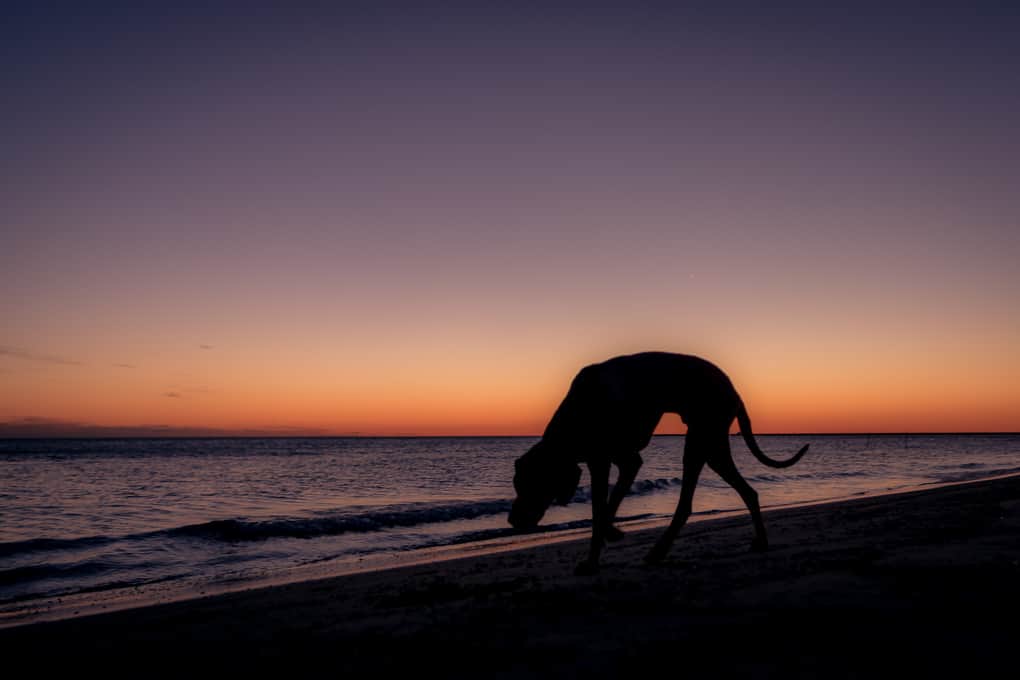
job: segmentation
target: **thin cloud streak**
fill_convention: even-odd
[[[5,356],[26,361],[30,361],[58,365],[80,366],[83,363],[65,357],[34,352],[28,349],[6,346],[0,346],[0,356]]]

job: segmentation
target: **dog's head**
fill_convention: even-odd
[[[515,462],[514,487],[517,495],[513,503],[508,519],[509,523],[516,529],[529,529],[537,525],[552,502],[565,506],[573,498],[582,474],[580,467],[568,457],[553,449],[545,441],[541,441]]]

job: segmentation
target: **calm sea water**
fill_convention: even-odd
[[[138,598],[151,600],[297,578],[313,565],[323,573],[414,555],[441,545],[471,546],[496,539],[511,544],[518,540],[505,523],[512,496],[512,461],[528,449],[535,438],[240,438],[234,439],[0,440],[0,625],[23,622],[63,608]],[[799,464],[784,471],[766,468],[753,459],[739,437],[732,440],[736,463],[767,507],[872,493],[1020,471],[1020,435],[761,436],[758,441],[773,458],[785,458],[806,442],[813,448]],[[619,514],[632,521],[671,516],[679,494],[683,437],[656,437],[643,454],[646,463]],[[704,515],[742,508],[737,494],[706,469],[695,496],[695,512]],[[560,532],[585,525],[591,515],[586,486],[569,506],[552,508],[543,522],[545,531]]]

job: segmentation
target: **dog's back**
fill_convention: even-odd
[[[647,352],[617,357],[584,367],[576,376],[567,395],[553,416],[542,438],[554,441],[569,441],[576,444],[618,447],[639,450],[647,445],[658,422],[664,413],[677,413],[688,424],[708,419],[716,420],[728,418],[726,425],[736,416],[739,398],[728,377],[712,363],[695,356],[662,352]]]

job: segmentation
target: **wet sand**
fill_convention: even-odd
[[[290,676],[414,674],[435,673],[442,677],[624,677],[637,674],[680,676],[694,671],[732,677],[1012,676],[1017,667],[1016,624],[1020,603],[1020,476],[887,496],[766,512],[771,548],[767,554],[750,554],[751,521],[745,516],[700,522],[685,529],[666,563],[650,567],[641,560],[660,530],[633,532],[606,550],[600,574],[576,578],[572,568],[586,551],[583,540],[455,560],[293,584],[101,615],[0,630],[0,646],[8,665],[27,661],[35,673],[64,668],[80,673],[93,668],[106,674],[283,672]]]

